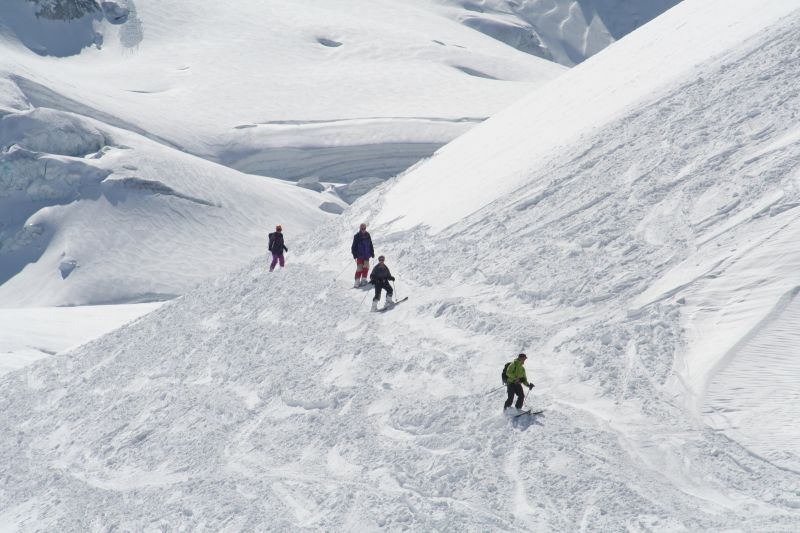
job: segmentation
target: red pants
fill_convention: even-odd
[[[369,259],[356,259],[357,269],[355,275],[355,279],[357,280],[361,278],[367,279],[369,271]]]

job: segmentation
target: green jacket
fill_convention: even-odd
[[[508,367],[506,371],[506,377],[508,383],[513,383],[520,382],[526,385],[530,385],[527,380],[526,373],[524,366],[519,359],[515,359]]]

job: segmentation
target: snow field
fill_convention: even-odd
[[[564,156],[565,150],[585,141],[610,121],[617,120],[652,101],[653,95],[697,77],[697,67],[730,50],[796,10],[798,5],[791,0],[776,0],[767,7],[749,2],[713,0],[706,2],[684,1],[658,18],[658,23],[645,26],[614,45],[607,53],[597,55],[491,117],[487,127],[472,130],[440,150],[428,164],[420,166],[389,192],[385,208],[376,222],[391,223],[394,229],[408,229],[422,223],[437,232],[523,187],[531,188],[531,175],[540,175],[550,164],[557,165],[561,157],[580,157],[580,151]],[[441,200],[434,210],[429,203],[415,201],[421,189]],[[504,177],[494,181],[490,190],[486,188],[486,176]],[[500,175],[494,162],[501,157],[505,165]]]
[[[265,249],[267,231],[277,223],[283,223],[290,235],[298,235],[331,215],[319,207],[334,198],[272,179],[252,176],[185,154],[132,133],[78,115],[50,109],[35,108],[7,113],[1,119],[0,145],[7,149],[0,155],[1,215],[2,266],[0,270],[0,305],[7,307],[123,303],[170,299],[213,273],[234,269]]]
[[[485,140],[471,158],[457,158],[449,148],[357,201],[348,211],[297,242],[285,270],[268,274],[263,258],[240,271],[201,286],[138,321],[88,345],[5,376],[0,401],[0,463],[13,491],[0,492],[1,519],[21,529],[345,530],[794,531],[799,519],[798,474],[785,464],[792,450],[753,451],[769,442],[736,441],[743,428],[708,427],[699,408],[734,396],[716,385],[749,364],[746,347],[772,362],[795,337],[780,343],[781,319],[794,316],[792,277],[800,250],[793,243],[799,157],[795,119],[799,13],[785,1],[757,7],[738,1],[712,24],[683,20],[687,33],[704,26],[719,46],[720,56],[688,70],[677,64],[641,105],[615,103],[616,121],[590,117],[593,128],[538,163],[523,164],[519,140],[529,117],[488,121],[463,138]],[[361,221],[369,222],[377,253],[386,255],[400,295],[412,298],[388,313],[370,314],[364,292],[351,288],[350,239]],[[531,403],[545,408],[543,415],[510,421],[500,413],[502,391],[489,396],[502,365],[523,349],[529,354],[528,373],[536,386]],[[682,21],[671,16],[648,33],[662,48],[672,48]],[[686,1],[684,17],[711,12],[722,3]],[[441,172],[442,188],[420,186],[418,180],[433,169]],[[494,163],[478,188],[475,160]],[[733,407],[744,414],[764,407],[751,402]]]
[[[482,32],[525,52],[569,66],[578,64],[677,4],[680,0],[652,0],[645,2],[622,0],[599,2],[567,0],[529,1],[518,2],[511,0],[484,0],[480,2],[465,2],[458,0],[444,0],[442,10],[445,14],[467,26]]]
[[[69,354],[61,355],[6,377],[1,434],[18,444],[1,448],[17,491],[4,495],[5,520],[17,520],[22,531],[43,523],[29,512],[46,506],[48,523],[65,531],[89,527],[147,528],[336,530],[355,528],[459,530],[534,529],[644,530],[666,528],[711,529],[746,523],[757,529],[781,527],[797,518],[777,511],[793,478],[725,440],[682,420],[682,411],[652,398],[625,402],[600,399],[593,378],[573,374],[575,350],[567,342],[586,348],[604,343],[596,325],[575,339],[574,330],[530,346],[529,375],[538,386],[528,404],[545,406],[545,414],[511,422],[500,413],[503,392],[487,396],[504,361],[518,350],[507,341],[547,332],[540,320],[517,313],[516,304],[492,314],[498,326],[477,317],[476,286],[426,288],[406,279],[407,264],[389,263],[404,282],[396,290],[413,298],[387,314],[368,314],[363,291],[349,288],[349,272],[340,276],[290,261],[286,269],[269,274],[263,261],[233,276],[211,283],[159,308],[145,318]],[[780,500],[765,506],[760,497],[769,490]],[[436,309],[449,297],[450,312],[436,316]]]
[[[76,101],[90,117],[109,116],[141,131],[194,154],[248,172],[294,180],[299,173],[339,182],[359,177],[388,176],[400,172],[409,165],[468,129],[464,117],[483,119],[565,71],[564,67],[519,51],[438,14],[432,8],[404,3],[351,0],[336,3],[250,0],[237,2],[236,8],[210,0],[195,1],[189,9],[179,0],[136,0],[134,15],[123,25],[103,25],[103,48],[85,48],[81,54],[59,60],[35,55],[8,36],[0,44],[4,50],[0,68],[57,92],[49,107],[76,112]],[[341,120],[336,129],[345,131],[336,143],[342,150],[330,151],[330,128],[308,128],[306,124]],[[251,155],[277,148],[278,161],[253,159]],[[369,147],[375,147],[385,156],[384,163],[370,156]],[[300,165],[294,149],[299,141],[306,161]],[[276,121],[285,124],[279,132],[268,126]],[[457,122],[445,130],[437,120]],[[417,117],[431,117],[431,121],[406,121]],[[388,119],[397,121],[392,127],[382,127]],[[243,130],[242,125],[254,125],[254,131]],[[203,36],[186,40],[186,35]]]
[[[161,304],[150,304],[46,308],[0,309],[0,376],[27,365],[39,359],[77,347],[153,310]]]

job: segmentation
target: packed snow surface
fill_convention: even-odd
[[[579,101],[561,108],[565,118],[586,121],[554,130],[553,95],[549,87],[485,123],[414,169],[362,197],[347,211],[299,241],[286,268],[269,274],[261,257],[240,271],[211,281],[99,340],[4,376],[0,390],[0,522],[14,529],[88,530],[501,531],[795,531],[800,520],[800,489],[795,428],[762,426],[765,412],[796,421],[798,332],[788,326],[796,315],[800,186],[800,128],[797,124],[800,12],[795,2],[687,0],[658,20],[567,73],[599,107],[589,114]],[[376,246],[397,278],[396,293],[410,300],[385,313],[368,313],[370,293],[353,288],[349,242],[361,221],[368,221]],[[536,386],[527,405],[545,409],[540,415],[512,419],[500,413],[499,369],[521,350],[528,352],[527,373]],[[690,44],[701,33],[714,50],[700,54]],[[435,171],[441,179],[434,185],[421,179]],[[791,374],[776,383],[776,368]],[[621,85],[605,81],[612,72]]]

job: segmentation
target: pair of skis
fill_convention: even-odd
[[[533,409],[528,409],[530,410],[523,411],[513,416],[513,418],[518,418],[525,415],[534,415],[539,414],[544,412],[544,410],[542,409],[535,410]]]
[[[390,310],[396,306],[397,305],[408,300],[407,296],[403,298],[394,302],[390,305],[386,305],[382,308],[377,310],[377,312],[384,312]]]

